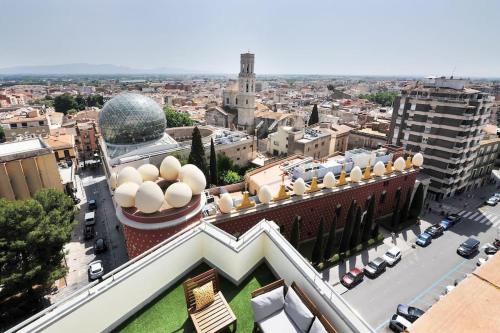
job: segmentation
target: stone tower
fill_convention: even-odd
[[[241,54],[240,63],[240,70],[238,82],[239,90],[238,97],[236,103],[238,114],[238,127],[247,131],[252,131],[254,124],[255,100],[255,84],[254,61],[255,57],[254,54],[249,53]]]

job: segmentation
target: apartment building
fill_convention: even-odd
[[[440,77],[441,78],[430,77],[421,82],[414,83],[403,88],[399,97],[395,101],[389,136],[389,142],[396,145],[402,145],[407,151],[416,152],[422,152],[425,158],[422,172],[430,176],[429,198],[438,199],[460,193],[470,187],[469,180],[472,175],[473,163],[477,156],[483,136],[483,129],[489,119],[493,98],[486,93],[465,87],[466,80]]]
[[[1,116],[0,125],[4,129],[6,141],[14,141],[19,137],[27,138],[37,136],[45,136],[50,134],[50,124],[51,126],[50,118],[45,114],[41,114],[39,110],[34,108],[22,108]]]
[[[469,182],[468,189],[477,188],[484,185],[491,180],[491,172],[495,166],[496,161],[498,157],[500,150],[500,138],[496,137],[480,141],[480,146],[476,157],[473,164],[471,176]]]

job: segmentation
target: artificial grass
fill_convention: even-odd
[[[156,299],[135,314],[113,332],[122,332],[126,333],[137,332],[195,332],[192,323],[188,316],[182,283],[187,279],[209,270],[209,266],[205,264],[201,264],[181,279],[174,285]],[[238,286],[219,275],[221,289],[224,296],[231,307],[237,319],[237,332],[252,332],[253,328],[253,313],[250,302],[250,295],[252,291],[272,282],[276,280],[276,278],[266,264],[262,264],[248,277]]]

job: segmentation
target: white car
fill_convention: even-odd
[[[88,267],[88,271],[89,279],[92,280],[98,279],[104,275],[104,268],[101,260],[98,260],[91,262]]]
[[[486,204],[490,206],[494,206],[498,203],[499,199],[498,197],[494,196],[490,197],[486,202]]]
[[[478,258],[478,262],[476,264],[477,266],[481,266],[482,265],[491,257],[493,256],[491,255],[487,255],[487,256],[483,258],[479,257],[481,258]]]
[[[387,263],[390,266],[392,266],[396,264],[401,258],[401,250],[397,247],[392,247],[384,254],[383,258]]]

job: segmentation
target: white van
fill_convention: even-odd
[[[85,215],[85,225],[87,226],[91,226],[95,224],[95,212],[87,212]]]

